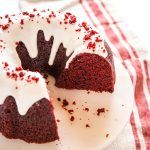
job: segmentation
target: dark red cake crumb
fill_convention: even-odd
[[[76,102],[74,100],[72,104],[75,105],[76,105]]]
[[[15,45],[18,46],[19,42],[15,42]]]
[[[103,49],[103,53],[107,52],[105,51],[107,50]]]
[[[70,121],[74,121],[75,120],[74,116],[71,116]]]
[[[90,91],[87,91],[87,94],[90,94]]]
[[[49,18],[47,18],[47,23],[49,23],[50,25],[51,22]]]
[[[35,12],[38,10],[35,8],[32,10]]]
[[[62,107],[65,107],[69,105],[69,103],[65,98],[63,101]]]
[[[102,38],[101,40],[100,37],[96,37],[95,42],[102,42]]]
[[[61,101],[61,98],[57,98],[58,101]]]
[[[6,13],[5,18],[8,18],[10,16],[7,14]]]
[[[58,119],[55,121],[60,122],[60,120]]]
[[[74,110],[72,109],[70,110],[68,110],[69,115],[70,114],[73,114]]]
[[[8,67],[10,65],[6,62],[1,63],[4,65],[4,69]]]
[[[22,12],[23,15],[29,15],[29,13],[27,12]]]
[[[83,110],[87,111],[88,113],[89,109],[90,108],[84,108]]]
[[[105,108],[101,108],[97,109],[97,116],[101,115],[99,114],[101,113],[105,113]]]
[[[80,32],[82,30],[80,28],[75,30],[76,32]]]
[[[88,124],[86,124],[86,128],[89,128],[91,126]]]
[[[109,134],[106,134],[106,138],[108,138]]]

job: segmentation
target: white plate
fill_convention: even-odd
[[[87,91],[58,89],[54,85],[54,80],[50,78],[50,90],[51,94],[54,98],[53,104],[54,104],[56,120],[57,119],[61,120],[58,123],[58,128],[60,139],[60,141],[46,144],[28,144],[20,140],[11,140],[7,139],[1,135],[0,138],[0,150],[53,150],[57,149],[68,150],[98,150],[103,148],[107,146],[117,137],[128,121],[130,117],[132,111],[134,98],[132,84],[129,76],[122,64],[115,58],[116,77],[115,90],[113,94],[105,93],[99,93],[91,92],[88,95]],[[67,111],[62,108],[62,103],[56,100],[59,97],[63,99],[67,99],[70,105],[65,108],[70,109],[74,110],[73,116],[75,117],[75,121],[69,121],[71,116]],[[101,113],[100,116],[97,116],[97,108],[104,108],[109,110],[104,113]],[[89,108],[89,113],[84,110],[85,106]],[[84,126],[89,123],[90,127],[88,129]],[[76,105],[72,105],[72,101],[76,101]],[[107,133],[110,136],[106,137]]]

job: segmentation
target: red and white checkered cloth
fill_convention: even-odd
[[[107,149],[124,150],[139,149],[143,150],[145,149],[150,150],[150,59],[145,59],[141,56],[140,51],[138,45],[132,43],[131,41],[134,36],[130,33],[125,31],[126,27],[123,28],[122,22],[117,22],[111,12],[109,7],[107,7],[106,1],[98,0],[83,0],[81,4],[94,26],[101,31],[103,30],[107,41],[111,47],[114,53],[122,62],[130,76],[133,84],[134,89],[135,103],[133,111],[129,122],[122,133],[120,135]]]

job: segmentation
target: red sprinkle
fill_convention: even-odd
[[[22,77],[20,78],[24,77],[25,73],[21,72],[19,73],[19,77]]]
[[[103,40],[98,37],[96,37],[95,42],[103,42],[101,41]]]
[[[91,35],[89,34],[88,34],[84,36],[84,40],[90,40],[91,39]]]
[[[9,24],[5,24],[7,25],[2,25],[2,29],[5,30],[9,27]]]
[[[9,78],[10,76],[10,72],[7,72],[6,74]]]
[[[4,68],[7,68],[9,66],[7,62],[4,62]]]
[[[97,34],[99,33],[93,30],[91,30],[90,33],[91,36]]]
[[[35,77],[30,78],[35,81],[37,83],[39,80],[39,78]]]
[[[33,14],[28,15],[32,18],[33,17],[35,17],[35,15]]]
[[[76,23],[76,17],[74,15],[70,16],[70,18],[69,23],[72,24]]]
[[[8,19],[8,23],[11,23],[12,21],[9,17]],[[13,23],[12,22],[12,24],[13,24]]]
[[[67,24],[69,23],[72,24],[76,23],[76,16],[72,15],[71,13],[67,12],[64,16],[64,23]]]
[[[16,71],[22,71],[23,69],[21,66],[20,67],[16,67],[15,70]]]
[[[23,25],[24,25],[24,19],[21,19],[20,24]]]
[[[27,12],[22,12],[23,15],[29,15],[29,13]]]
[[[95,49],[96,45],[95,42],[91,43],[93,42],[89,42],[87,48],[90,49]]]
[[[89,27],[88,27],[86,22],[82,22],[82,25],[86,31],[89,31]]]

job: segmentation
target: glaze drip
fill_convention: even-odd
[[[51,65],[48,64],[49,59],[51,54],[51,50],[53,46],[54,40],[55,40],[53,36],[50,37],[50,40],[46,41],[45,38],[44,32],[41,30],[39,30],[37,34],[37,45],[38,53],[36,57],[35,58],[31,58],[27,49],[25,45],[22,41],[19,42],[16,48],[17,53],[21,61],[21,66],[22,64],[23,69],[33,71],[37,71],[41,73],[49,73],[55,77],[56,79],[64,69],[66,64],[66,63],[72,54],[73,52],[68,56],[66,56],[66,51],[67,49],[63,46],[63,42],[62,44],[61,42],[56,53],[53,64]]]

